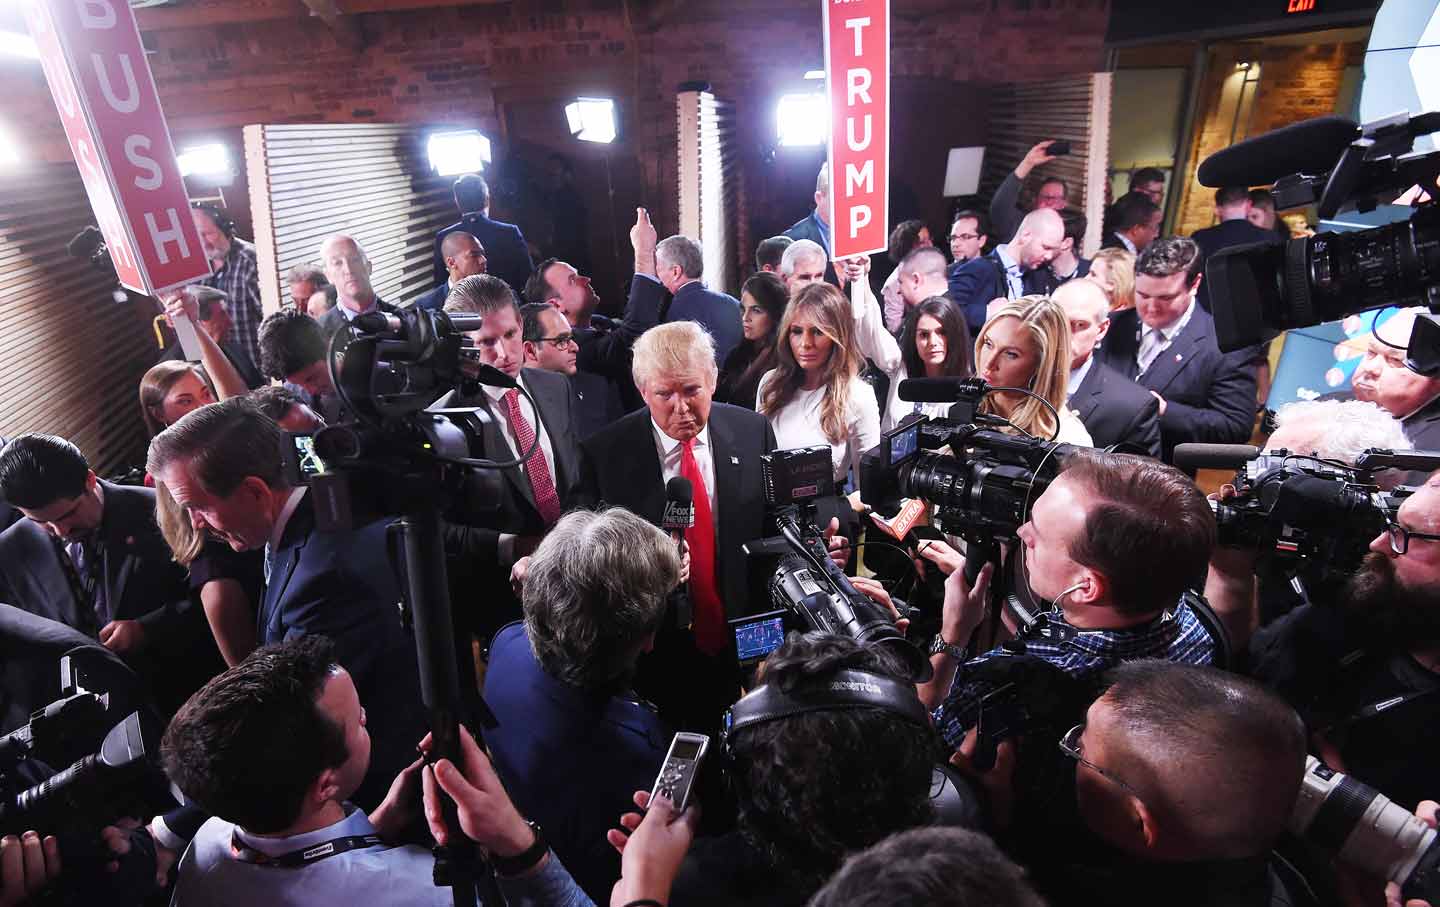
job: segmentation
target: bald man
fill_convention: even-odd
[[[439,246],[449,278],[414,301],[417,308],[437,311],[442,310],[451,288],[465,277],[487,273],[487,257],[484,247],[478,239],[468,232],[454,231],[445,235]]]
[[[393,313],[397,311],[394,306],[380,299],[375,292],[371,283],[372,266],[363,249],[353,237],[343,234],[336,234],[325,238],[320,247],[320,261],[327,278],[337,290],[337,305],[320,318],[320,324],[327,337],[359,316],[377,310]]]
[[[987,304],[998,297],[1014,299],[1027,294],[1046,292],[1045,267],[1061,249],[1065,232],[1061,216],[1054,209],[1040,208],[1025,216],[1012,240],[998,246],[988,254],[966,262],[949,276],[949,295],[961,306],[972,334],[976,334],[984,323]]]
[[[1103,289],[1091,280],[1074,279],[1054,290],[1051,298],[1065,310],[1071,331],[1071,359],[1067,405],[1084,424],[1097,448],[1125,444],[1133,451],[1159,458],[1161,450],[1157,399],[1134,382],[1098,361],[1095,353],[1110,327],[1108,299]]]

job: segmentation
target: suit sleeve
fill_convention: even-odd
[[[1007,242],[1016,232],[1019,222],[1019,198],[1021,187],[1021,181],[1012,169],[1006,176],[992,197],[989,211],[990,217],[990,238],[997,243]]]
[[[1152,457],[1159,459],[1162,454],[1160,431],[1160,423],[1158,415],[1159,403],[1151,396],[1148,404],[1141,409],[1125,436],[1128,442],[1144,447]]]
[[[629,298],[623,319],[616,329],[581,348],[577,363],[580,370],[599,373],[618,381],[630,380],[630,350],[634,343],[645,331],[659,323],[660,309],[665,299],[665,290],[656,279],[637,274],[632,279]]]
[[[1206,405],[1194,406],[1167,400],[1165,413],[1160,420],[1161,430],[1180,440],[1209,443],[1245,443],[1251,436],[1255,419],[1257,381],[1251,353],[1248,349],[1220,356],[1206,395]]]
[[[985,321],[985,314],[990,298],[986,294],[993,289],[993,283],[988,272],[988,267],[984,269],[977,267],[962,267],[957,269],[950,275],[948,283],[948,295],[960,306],[972,335],[976,334]]]
[[[576,489],[575,506],[580,508],[593,509],[599,506],[602,497],[598,471],[596,465],[598,455],[589,443],[582,442],[579,446],[579,481]]]

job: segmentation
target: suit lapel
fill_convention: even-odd
[[[1090,367],[1081,384],[1068,401],[1070,407],[1083,422],[1088,419],[1098,405],[1103,389],[1104,381],[1102,372],[1103,364],[1093,358]]]
[[[717,539],[735,539],[739,533],[736,510],[732,503],[741,500],[741,465],[736,454],[738,447],[736,440],[726,421],[723,410],[713,409],[709,425],[715,480],[716,521]],[[726,558],[725,546],[719,544],[717,548],[718,572],[720,577],[726,577],[736,566],[724,562]]]
[[[1141,380],[1142,385],[1163,395],[1166,388],[1190,362],[1198,346],[1207,333],[1201,317],[1203,313],[1197,305],[1188,324],[1174,339],[1168,348],[1159,353]]]
[[[263,643],[280,641],[269,636],[270,625],[276,622],[279,616],[279,603],[284,595],[309,537],[308,525],[313,517],[310,500],[302,500],[287,525],[278,551],[274,552],[270,577],[265,589],[264,604],[260,614],[259,638]]]
[[[508,448],[499,428],[498,420],[507,419],[507,415],[499,405],[493,406],[490,397],[482,391],[478,396],[477,402],[491,416],[491,421],[486,422],[483,428],[483,433],[486,449],[494,459],[508,458]],[[501,470],[512,490],[521,500],[526,501],[533,510],[536,506],[528,479],[520,468]],[[516,455],[524,454],[524,450],[517,450]]]
[[[548,380],[549,375],[542,372],[542,379],[538,381],[530,380],[535,369],[525,369],[525,375],[539,415],[543,415],[547,435],[550,441],[554,457],[554,484],[565,505],[565,490],[569,488],[573,478],[574,466],[564,454],[568,447],[561,440],[573,432],[573,427],[568,424],[569,402],[564,393],[569,390],[568,385]]]

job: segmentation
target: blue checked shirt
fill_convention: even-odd
[[[230,248],[220,269],[209,277],[202,280],[200,284],[225,292],[228,297],[228,308],[234,322],[228,340],[231,345],[246,352],[253,364],[261,361],[258,343],[258,329],[263,317],[260,293],[258,286],[258,265],[254,245],[238,239],[232,239]]]
[[[1150,623],[1121,630],[1077,631],[1068,639],[1047,637],[1027,628],[1017,638],[1025,642],[1025,654],[1038,657],[1055,665],[1080,681],[1097,681],[1102,673],[1120,662],[1146,658],[1157,658],[1184,664],[1207,665],[1213,662],[1215,651],[1213,640],[1188,605],[1183,602]],[[935,724],[948,746],[956,750],[971,727],[977,724],[980,700],[994,688],[989,682],[973,677],[976,668],[996,655],[1000,650],[990,650],[960,665],[950,691],[934,714]],[[1064,624],[1062,613],[1058,609],[1047,614],[1047,619]]]

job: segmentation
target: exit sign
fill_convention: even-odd
[[[1289,14],[1309,12],[1313,12],[1316,7],[1316,0],[1288,0],[1286,12]]]

